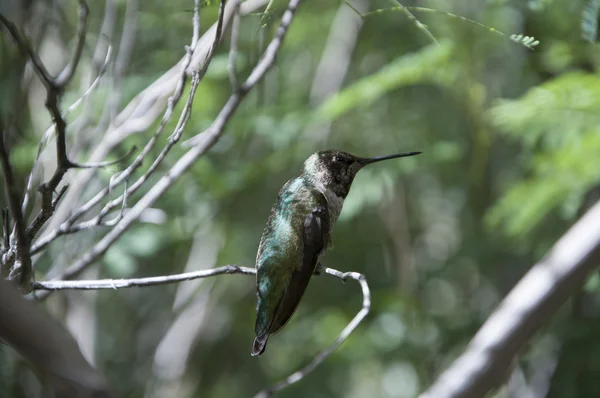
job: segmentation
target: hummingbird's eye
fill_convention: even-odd
[[[339,163],[343,162],[343,159],[339,156],[335,156],[332,158],[333,162],[337,162]]]

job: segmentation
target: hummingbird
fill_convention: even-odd
[[[313,273],[318,274],[322,267],[319,261],[320,257],[328,248],[332,247],[331,232],[338,218],[357,172],[366,165],[389,159],[418,155],[422,152],[411,152],[371,158],[363,158],[338,150],[326,150],[312,154],[304,163],[302,173],[289,181],[282,187],[272,209],[259,244],[256,261],[257,303],[256,311],[255,336],[251,352],[252,356],[259,356],[264,352],[269,336],[277,332],[286,325],[296,309]]]

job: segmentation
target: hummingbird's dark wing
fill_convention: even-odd
[[[293,273],[285,292],[277,308],[274,320],[270,328],[270,334],[275,333],[284,326],[294,313],[305,291],[317,264],[319,256],[327,246],[329,231],[329,217],[326,199],[321,195],[319,195],[319,200],[317,205],[313,209],[305,218],[303,236],[303,255],[301,268]]]

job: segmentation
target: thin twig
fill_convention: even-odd
[[[4,185],[12,217],[15,221],[16,235],[17,235],[16,248],[17,257],[21,265],[19,270],[20,274],[19,285],[28,291],[28,284],[32,278],[32,265],[30,253],[30,241],[26,233],[25,226],[21,209],[21,202],[20,197],[7,150],[5,144],[5,130],[1,126],[0,139],[0,162],[1,162],[5,181]],[[14,267],[12,271],[17,271]]]
[[[73,162],[74,167],[85,169],[96,168],[103,168],[107,167],[124,162],[128,158],[137,150],[137,146],[132,146],[124,155],[119,158],[115,160],[81,164],[76,162]]]
[[[292,384],[300,381],[328,358],[350,335],[369,313],[371,304],[370,295],[370,290],[366,279],[364,275],[356,272],[349,272],[343,273],[334,269],[329,268],[325,268],[325,273],[339,278],[343,281],[349,278],[358,282],[361,286],[363,298],[362,308],[344,329],[332,344],[313,358],[311,362],[301,369],[295,372],[283,380],[264,390],[255,395],[255,398],[261,398],[268,397]]]
[[[520,35],[508,34],[469,18],[446,11],[423,7],[411,6],[399,6],[387,8],[378,9],[362,14],[358,13],[363,19],[372,15],[385,13],[389,11],[399,11],[406,12],[407,10],[413,12],[419,12],[440,14],[450,18],[456,19],[473,24],[488,31],[508,39],[518,44],[520,44],[531,50],[533,50],[539,43],[539,41],[532,37]],[[344,0],[355,12],[357,10]]]
[[[8,208],[3,208],[2,211],[3,238],[2,245],[2,251],[1,255],[2,255],[9,250],[10,244],[10,225],[9,212]]]
[[[70,82],[79,63],[84,46],[87,32],[87,23],[89,12],[89,8],[84,0],[79,0],[77,38],[76,48],[72,59],[53,82],[56,87],[63,88]]]
[[[35,243],[32,248],[32,253],[36,254],[57,238],[63,235],[106,224],[101,223],[102,218],[120,204],[125,196],[131,196],[140,188],[157,169],[173,146],[177,143],[190,116],[196,90],[203,76],[198,72],[192,72],[192,82],[188,99],[183,109],[178,123],[164,148],[144,174],[119,197],[107,203],[96,217],[77,226],[73,225],[75,221],[94,207],[116,187],[132,175],[135,170],[140,167],[144,159],[153,149],[159,136],[172,117],[174,109],[182,97],[187,77],[186,71],[192,60],[194,48],[198,41],[199,17],[195,12],[193,23],[194,27],[191,45],[186,47],[186,59],[182,65],[180,78],[177,83],[174,91],[168,102],[168,106],[157,130],[134,161],[122,172],[110,180],[108,186],[101,191],[85,204],[78,209],[63,223]],[[218,24],[222,24],[224,13],[220,11]],[[215,36],[213,47],[218,41],[219,36]],[[212,59],[212,49],[208,56]]]
[[[59,290],[83,290],[118,289],[138,287],[146,287],[176,283],[197,279],[229,274],[256,275],[256,269],[234,265],[227,265],[216,268],[171,275],[152,277],[124,279],[109,279],[69,281],[63,280],[34,282],[32,287],[36,290],[54,291]],[[281,381],[257,394],[254,398],[267,397],[303,379],[328,358],[350,335],[369,313],[371,304],[370,291],[365,275],[354,272],[348,272],[344,273],[331,268],[324,268],[324,272],[342,280],[352,279],[358,282],[361,286],[363,298],[362,308],[348,324],[330,346],[316,355],[310,363]]]
[[[49,74],[41,61],[30,45],[13,24],[0,14],[0,20],[8,29],[20,50],[29,56],[40,79],[46,88],[47,92],[46,106],[56,127],[57,137],[56,145],[57,159],[57,167],[51,179],[39,187],[42,197],[42,208],[30,225],[27,232],[29,236],[34,236],[44,223],[52,214],[52,194],[59,184],[68,169],[76,166],[67,158],[66,141],[66,123],[59,109],[59,99],[65,87],[70,81],[79,62],[84,44],[87,30],[88,7],[84,0],[79,1],[79,18],[77,34],[77,43],[73,58],[57,78],[53,79]]]
[[[423,31],[428,38],[435,44],[439,44],[438,40],[435,37],[428,28],[427,26],[420,22],[420,21],[408,8],[401,4],[398,0],[393,1],[400,7],[407,18],[413,22],[418,29]]]
[[[193,25],[193,32],[191,45],[192,51],[195,50],[197,44],[200,37],[200,19],[199,14],[200,4],[200,0],[194,0],[194,4]]]
[[[255,275],[256,271],[254,268],[241,267],[236,265],[227,265],[220,267],[207,270],[189,272],[172,275],[161,276],[140,278],[124,279],[82,280],[73,281],[61,280],[52,281],[34,282],[33,287],[36,290],[88,290],[111,289],[138,287],[144,287],[175,283],[196,279],[210,277],[225,274],[236,274]]]
[[[5,26],[16,43],[20,51],[28,56],[32,63],[33,67],[46,89],[49,89],[53,79],[48,72],[43,63],[24,37],[20,33],[16,26],[2,14],[0,12],[0,21]]]
[[[181,60],[131,100],[118,115],[113,125],[107,126],[100,125],[96,130],[97,134],[101,139],[93,145],[94,149],[89,157],[89,161],[102,161],[110,152],[114,148],[132,135],[145,132],[164,114],[168,99],[171,95],[181,72],[181,67],[185,60],[185,55]],[[200,37],[194,51],[194,56],[187,70],[188,77],[192,71],[201,67],[215,37],[217,21]],[[89,185],[94,173],[87,170],[83,170],[73,176],[65,201],[71,204],[79,201],[85,187]],[[49,224],[46,230],[51,231],[65,221],[73,212],[72,206],[60,206],[57,210]],[[266,4],[268,0],[245,0],[240,7],[241,16],[248,15]],[[223,27],[230,23],[234,2],[229,2],[226,7],[223,22]],[[107,6],[114,3],[110,0]]]
[[[231,38],[229,55],[229,59],[227,68],[231,85],[234,91],[238,89],[239,83],[237,76],[236,65],[237,47],[239,36],[239,28],[241,16],[240,15],[240,0],[233,0],[236,2],[235,7],[233,13],[233,17],[231,31]]]
[[[115,61],[114,69],[112,75],[112,87],[111,92],[107,101],[99,124],[102,126],[114,123],[120,108],[122,86],[121,82],[125,71],[130,62],[135,42],[139,14],[140,0],[131,0],[126,2],[125,19],[119,44],[119,49]]]
[[[205,59],[199,72],[201,79],[205,74],[212,60],[216,47],[222,38],[223,19],[224,17],[225,7],[227,0],[220,0],[219,7],[219,11],[218,18],[214,40],[210,47]]]
[[[119,239],[147,208],[153,204],[164,193],[204,154],[217,142],[224,132],[224,127],[234,114],[247,92],[255,86],[265,75],[268,70],[273,66],[276,56],[280,49],[288,29],[293,19],[295,11],[301,0],[291,0],[273,39],[265,51],[264,55],[255,67],[248,78],[238,91],[233,92],[211,125],[204,133],[202,142],[188,150],[171,168],[124,216],[117,226],[110,231],[86,253],[78,260],[66,269],[62,279],[73,278],[104,254],[113,243]]]
[[[103,163],[86,165],[71,162],[68,158],[66,144],[66,123],[59,108],[59,102],[65,87],[72,79],[80,59],[86,36],[87,28],[88,7],[84,0],[79,0],[79,19],[77,33],[77,42],[75,52],[71,60],[57,78],[53,79],[48,73],[44,66],[29,44],[12,23],[0,14],[0,20],[8,29],[20,50],[24,53],[28,54],[40,79],[46,88],[47,93],[46,106],[52,118],[56,131],[56,151],[57,165],[53,175],[48,182],[41,184],[38,189],[41,195],[41,209],[32,221],[26,231],[30,241],[45,223],[54,214],[53,195],[64,176],[70,168],[90,168],[105,167]],[[12,250],[3,257],[3,264],[11,266],[15,259],[15,254]]]
[[[100,82],[108,69],[111,60],[112,50],[112,46],[108,45],[106,54],[105,59],[96,77],[92,83],[82,95],[72,104],[63,112],[63,116],[73,111],[78,108],[81,104],[94,90]]]
[[[35,161],[31,171],[29,175],[22,207],[22,211],[25,212],[33,192],[33,179],[38,166],[41,155],[45,147],[51,140],[51,138],[55,132],[56,125],[52,124],[44,133],[38,145],[38,149]],[[64,111],[61,116],[65,117],[69,113],[78,108],[78,107],[93,91],[99,83],[107,70],[110,62],[112,48],[109,44],[104,62],[97,76],[93,82],[78,100],[77,100]]]

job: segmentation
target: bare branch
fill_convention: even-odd
[[[200,19],[199,14],[200,4],[200,0],[194,0],[194,4],[193,27],[193,33],[191,45],[192,50],[194,50],[195,49],[199,39],[200,35]]]
[[[56,130],[57,137],[56,142],[57,167],[51,179],[39,187],[42,198],[41,210],[27,229],[27,234],[30,239],[38,232],[41,227],[53,214],[53,193],[56,189],[69,168],[83,166],[73,163],[68,159],[66,145],[66,123],[59,109],[59,100],[65,87],[71,80],[81,57],[87,31],[87,19],[89,11],[85,1],[79,0],[79,18],[77,34],[77,43],[73,58],[60,75],[55,80],[50,76],[40,59],[14,25],[0,14],[0,20],[7,28],[20,49],[29,56],[40,79],[46,88],[47,92],[46,106],[52,117]],[[14,261],[14,257],[5,260],[5,264]]]
[[[164,110],[181,74],[181,67],[186,61],[187,55],[185,57],[134,98],[130,102],[119,114],[114,121],[114,125],[108,126],[107,131],[99,131],[99,136],[103,138],[94,145],[94,150],[90,156],[88,161],[101,162],[114,147],[133,134],[144,132],[154,123],[159,116],[164,114]],[[214,23],[199,39],[193,51],[193,57],[186,70],[187,75],[200,68],[215,38],[217,23]],[[64,201],[71,204],[78,202],[84,188],[87,186],[93,175],[91,171],[84,170],[72,176],[71,187]],[[58,227],[69,218],[73,211],[72,206],[60,206],[57,210],[47,227],[49,231]],[[240,6],[240,15],[248,15],[266,4],[269,0],[246,0]],[[223,20],[223,27],[227,26],[231,18],[234,2],[226,5]],[[107,3],[107,9],[109,3],[113,9],[113,1]]]
[[[220,41],[222,37],[223,20],[225,13],[225,7],[227,0],[220,0],[219,7],[219,12],[217,22],[215,35],[214,40],[209,49],[203,62],[202,67],[199,72],[201,79],[205,74],[212,60],[216,47]]]
[[[206,151],[212,147],[223,133],[223,128],[232,116],[244,97],[265,75],[274,64],[276,55],[279,51],[288,29],[291,23],[300,0],[291,0],[284,14],[274,37],[269,44],[260,60],[244,83],[234,91],[211,126],[204,132],[197,136],[190,139],[183,144],[186,146],[195,146],[200,147],[201,151],[197,156],[199,157]],[[188,154],[193,151],[191,149]]]
[[[360,285],[362,290],[363,298],[362,308],[345,328],[331,345],[324,350],[317,354],[309,364],[289,376],[285,379],[262,391],[254,397],[259,398],[268,397],[281,390],[295,383],[300,381],[310,373],[330,356],[349,336],[364,319],[369,313],[371,304],[370,295],[370,290],[366,279],[364,275],[356,272],[349,272],[343,273],[334,269],[329,268],[325,268],[325,273],[336,277],[344,281],[349,278],[357,281]]]
[[[239,37],[240,13],[240,0],[233,0],[237,3],[235,5],[231,31],[231,39],[229,55],[228,68],[227,66],[230,81],[232,88],[234,91],[238,90],[239,84],[237,76],[236,66],[237,46],[238,41]]]
[[[205,153],[215,144],[224,132],[225,125],[233,115],[247,92],[261,80],[274,63],[276,55],[281,47],[282,42],[293,19],[294,13],[301,0],[291,0],[275,36],[267,48],[262,58],[253,70],[250,76],[237,92],[233,93],[212,124],[202,135],[203,140],[200,144],[193,147],[178,160],[171,168],[131,209],[117,226],[109,232],[89,251],[65,271],[65,277],[72,277],[76,275],[103,255],[108,249],[137,219],[146,208],[150,206],[165,192]]]
[[[78,99],[72,104],[63,112],[63,116],[73,111],[78,108],[81,104],[94,90],[100,82],[105,74],[107,70],[111,60],[112,50],[112,46],[108,44],[107,50],[104,61],[96,77],[92,83],[79,99]]]
[[[87,22],[89,11],[88,7],[84,0],[79,0],[79,6],[78,13],[79,15],[77,31],[77,42],[75,51],[72,59],[54,81],[55,87],[63,88],[70,82],[79,63],[84,45],[87,32]]]
[[[487,392],[501,384],[507,376],[507,369],[513,360],[537,330],[550,319],[575,291],[579,291],[590,273],[600,264],[600,202],[598,202],[556,243],[546,256],[527,273],[507,296],[496,310],[487,320],[472,340],[466,350],[437,380],[420,398],[471,397],[484,397]]]
[[[124,155],[117,159],[112,161],[107,161],[92,163],[88,163],[82,164],[75,162],[72,163],[74,167],[81,168],[102,168],[111,166],[117,164],[121,163],[128,158],[138,149],[135,145],[128,151]]]
[[[352,5],[347,1],[339,6],[330,28],[320,61],[317,65],[309,94],[310,104],[315,107],[321,105],[329,97],[339,92],[346,77],[363,23],[362,12],[369,10],[370,0],[355,0],[356,5]],[[312,124],[303,132],[303,136],[308,138],[315,142],[319,141],[323,143],[327,141],[331,130],[332,122],[328,120],[316,124]]]
[[[41,81],[48,90],[51,87],[53,79],[38,56],[24,37],[20,33],[16,26],[0,13],[0,21],[7,29],[15,41],[18,47],[22,53],[28,55],[33,65],[33,67]]]
[[[34,282],[33,288],[36,290],[86,290],[113,289],[137,287],[144,287],[175,283],[202,278],[211,277],[226,274],[234,274],[255,275],[256,271],[254,268],[241,267],[236,265],[226,265],[221,267],[206,270],[189,272],[174,275],[140,278],[124,279],[83,280],[71,281],[62,280],[38,282]]]
[[[135,43],[139,5],[139,0],[131,0],[126,3],[125,20],[119,44],[119,50],[115,62],[114,72],[112,78],[112,91],[106,104],[104,121],[100,123],[102,125],[107,123],[112,123],[117,115],[120,107],[121,97],[121,81],[126,68],[129,64]]]
[[[55,133],[56,125],[52,124],[44,133],[38,145],[38,149],[35,161],[31,171],[29,175],[22,206],[22,210],[24,213],[26,209],[33,191],[33,179],[39,163],[40,158],[45,146],[50,142],[51,136]],[[109,44],[104,62],[97,76],[93,82],[78,100],[77,100],[62,113],[63,117],[77,108],[93,91],[99,83],[108,68],[110,61],[112,48]]]
[[[67,331],[36,304],[29,300],[24,299],[9,283],[0,279],[0,340],[11,346],[24,358],[31,363],[43,380],[48,396],[59,397],[114,397],[108,388],[103,376],[85,360],[75,340]]]
[[[257,269],[230,265],[211,269],[164,276],[127,279],[114,279],[67,281],[63,280],[53,281],[34,282],[32,287],[36,290],[46,290],[50,291],[61,290],[85,290],[116,289],[138,287],[145,287],[176,283],[197,279],[229,274],[255,275]],[[352,279],[358,282],[361,286],[363,298],[362,308],[344,329],[332,344],[324,350],[317,354],[309,364],[289,376],[280,382],[260,392],[255,397],[267,397],[301,380],[327,359],[350,335],[369,313],[371,304],[369,287],[365,275],[354,272],[348,272],[344,273],[330,268],[324,268],[324,272],[342,280]]]
[[[4,184],[9,205],[12,217],[15,221],[16,233],[17,237],[16,246],[17,257],[21,265],[19,270],[20,274],[19,285],[29,292],[28,284],[32,279],[32,265],[30,251],[30,241],[25,229],[25,225],[21,209],[21,202],[9,157],[5,144],[5,131],[2,125],[0,140],[0,161],[2,165],[5,183]]]
[[[246,94],[266,73],[273,65],[286,33],[293,19],[294,13],[301,0],[291,0],[275,35],[258,64],[254,68],[250,76],[238,91],[232,93],[230,97],[212,124],[201,136],[202,142],[192,148],[179,159],[171,168],[125,215],[116,227],[110,231],[95,245],[77,261],[65,270],[62,279],[73,278],[103,255],[114,242],[133,224],[146,208],[150,206],[180,178],[194,163],[198,159],[213,146],[224,132],[224,127],[236,110]]]
[[[10,225],[9,212],[8,208],[3,208],[2,211],[3,234],[2,249],[2,255],[7,251],[9,250],[10,244]]]
[[[101,222],[102,218],[122,202],[125,196],[134,194],[148,179],[157,169],[173,146],[177,143],[190,116],[196,89],[202,77],[199,72],[193,73],[191,89],[177,125],[167,144],[145,173],[120,197],[108,202],[96,217],[89,221],[73,226],[74,222],[94,207],[117,186],[131,176],[136,169],[140,167],[144,159],[153,149],[159,136],[172,117],[174,108],[182,97],[187,76],[186,71],[192,60],[195,44],[198,40],[197,36],[199,27],[198,13],[194,13],[194,28],[191,46],[186,47],[186,57],[181,70],[181,74],[174,91],[168,101],[168,105],[158,129],[135,160],[122,172],[110,180],[109,185],[76,211],[64,222],[34,244],[31,251],[36,254],[57,238],[63,235],[91,228],[100,225],[111,226]],[[219,16],[222,25],[223,12]],[[212,60],[212,50],[208,55]],[[214,44],[219,40],[215,37]]]

